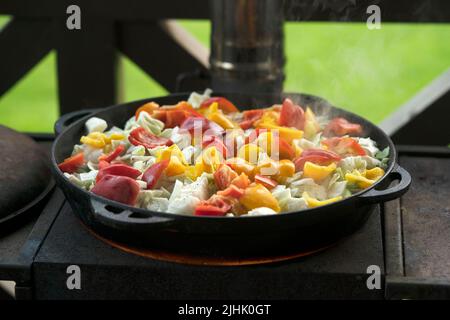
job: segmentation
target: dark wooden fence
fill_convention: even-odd
[[[206,86],[208,82],[208,72],[204,65],[181,46],[162,26],[159,22],[165,19],[208,19],[210,0],[166,0],[162,1],[136,0],[117,1],[111,0],[0,0],[0,14],[14,17],[0,33],[0,96],[6,92],[29,71],[52,49],[57,49],[58,88],[61,114],[77,109],[109,105],[116,102],[118,89],[117,52],[122,52],[170,92],[180,89],[180,74],[190,74],[199,75],[197,81],[185,82],[182,89],[189,90]],[[368,15],[365,10],[373,3],[381,7],[382,13],[382,22],[450,23],[450,1],[443,0],[284,0],[285,18],[289,21],[329,21],[366,22]],[[67,7],[74,4],[79,5],[82,13],[82,30],[70,30],[66,29]],[[449,101],[447,92],[445,101]]]

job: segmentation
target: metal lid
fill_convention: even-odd
[[[51,181],[51,174],[47,158],[44,152],[41,148],[34,140],[27,136],[6,127],[0,125],[0,220],[26,207],[42,194],[44,190],[48,187]]]

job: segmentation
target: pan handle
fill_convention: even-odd
[[[365,193],[359,196],[362,201],[370,203],[378,203],[387,201],[392,200],[398,198],[407,192],[411,183],[411,175],[402,167],[398,165],[387,175],[386,179],[391,182],[397,180],[399,181],[399,183],[384,190],[372,189]]]
[[[173,221],[173,219],[162,217],[152,215],[150,212],[146,213],[143,213],[110,205],[106,203],[97,200],[91,197],[91,203],[94,213],[99,220],[108,225],[116,225],[119,223],[151,224],[165,224]]]
[[[56,135],[59,135],[66,128],[71,124],[77,120],[88,115],[98,111],[101,109],[82,109],[84,110],[79,110],[67,113],[61,116],[56,122],[54,126],[54,131]]]

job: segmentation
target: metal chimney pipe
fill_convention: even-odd
[[[285,62],[284,53],[283,20],[283,1],[277,0],[211,0],[212,8],[212,28],[210,61],[213,90],[229,92],[281,93],[284,77],[283,67]]]

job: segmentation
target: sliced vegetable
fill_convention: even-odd
[[[65,159],[62,163],[58,164],[58,168],[63,172],[72,173],[76,172],[80,167],[84,165],[85,161],[84,159],[84,155],[82,152]]]
[[[99,160],[98,167],[99,170],[101,170],[109,166],[110,164],[110,163],[104,160]]]
[[[147,131],[143,127],[139,127],[131,131],[128,140],[134,145],[141,145],[149,149],[152,149],[158,146],[169,146],[173,144],[173,143],[169,138],[159,137]]]
[[[355,185],[359,188],[362,189],[370,187],[372,185],[384,175],[384,170],[378,167],[368,170],[366,170],[362,173],[357,170],[354,170],[350,173],[345,174],[345,180],[349,183]]]
[[[296,171],[302,171],[305,163],[307,162],[311,162],[315,164],[322,165],[328,165],[334,162],[340,161],[342,159],[339,155],[332,151],[320,149],[309,149],[303,151],[300,157],[294,161],[295,165]]]
[[[216,103],[218,104],[218,108],[227,114],[228,113],[238,112],[239,111],[235,105],[227,99],[223,97],[213,97],[206,100],[201,104],[200,109],[204,109],[209,107],[211,104]]]
[[[278,162],[278,177],[290,177],[294,175],[295,171],[295,166],[293,162],[287,159],[283,159]]]
[[[171,156],[170,159],[170,161],[167,167],[166,171],[166,175],[170,177],[180,175],[184,173],[186,169],[186,166],[179,157],[175,156]]]
[[[232,197],[238,199],[244,194],[244,189],[242,189],[233,184],[230,184],[226,189],[218,191],[217,194],[220,195],[228,197]]]
[[[280,137],[276,140],[278,140],[279,150],[279,159],[293,159],[295,156],[295,150],[287,141]]]
[[[264,112],[264,110],[260,109],[255,109],[251,110],[242,111],[243,119],[239,124],[241,128],[245,130],[250,128],[254,125],[255,121],[259,120],[262,116]]]
[[[169,163],[169,160],[163,160],[161,161],[156,163],[149,167],[144,173],[141,179],[147,183],[147,189],[153,189],[157,183],[162,174],[167,167]]]
[[[224,164],[221,164],[217,170],[215,171],[213,175],[216,186],[219,190],[223,190],[227,188],[231,183],[234,179],[238,177],[238,174],[232,169],[228,166]]]
[[[225,161],[226,164],[239,174],[245,173],[247,176],[252,177],[254,173],[255,166],[251,164],[247,161],[241,158],[240,158],[234,157],[236,158],[230,158]]]
[[[211,121],[203,117],[196,117],[193,116],[186,118],[183,122],[180,127],[181,129],[186,130],[191,134],[197,133],[198,132],[207,134],[204,132],[208,131],[208,135],[221,135],[224,133],[224,129],[218,125]]]
[[[329,150],[334,152],[343,157],[351,155],[358,155],[362,156],[366,155],[365,150],[359,144],[355,139],[348,137],[334,137],[322,141],[322,144],[326,146]]]
[[[152,115],[154,111],[158,109],[159,107],[159,105],[157,103],[153,102],[148,102],[137,109],[135,114],[135,118],[138,119],[140,113],[145,111],[146,112],[150,115]]]
[[[202,147],[204,148],[213,146],[215,147],[221,152],[224,158],[226,158],[229,152],[227,146],[226,147],[222,140],[222,139],[216,136],[207,136],[203,138]]]
[[[180,126],[190,115],[191,114],[184,110],[169,110],[166,112],[165,127],[168,128],[173,128],[177,126]]]
[[[83,136],[80,138],[80,142],[84,144],[88,145],[94,148],[102,148],[108,143],[107,138],[105,134],[100,132],[92,132],[87,135],[88,136]]]
[[[222,127],[224,129],[230,129],[239,128],[238,124],[233,121],[219,109],[217,102],[213,102],[210,106],[205,113],[206,118]]]
[[[239,188],[243,189],[247,188],[250,184],[251,182],[249,178],[245,173],[241,173],[238,177],[234,178],[231,182],[231,184],[236,186]]]
[[[232,207],[231,203],[233,202],[231,198],[219,195],[213,195],[210,199],[201,202],[196,206],[194,215],[203,216],[222,216],[226,214]]]
[[[99,161],[103,160],[107,162],[110,162],[114,160],[119,156],[125,151],[125,146],[122,144],[121,144],[115,148],[111,153],[107,155],[103,155],[99,157]]]
[[[101,180],[105,175],[126,176],[135,179],[142,174],[139,170],[125,164],[112,164],[108,166],[101,169],[98,173],[96,179],[97,182]]]
[[[327,166],[323,166],[317,165],[311,162],[306,162],[303,169],[303,177],[308,178],[312,178],[314,181],[319,182],[327,177],[336,170],[336,165],[335,163],[331,163],[331,164]]]
[[[243,159],[255,165],[258,161],[259,155],[259,153],[263,151],[263,149],[258,146],[254,144],[246,144],[241,147],[238,151],[238,157]]]
[[[303,130],[305,118],[304,110],[300,106],[293,103],[291,99],[286,98],[283,102],[280,112],[279,125],[288,127],[292,127]]]
[[[332,203],[337,201],[342,200],[342,196],[340,196],[336,197],[321,201],[309,196],[307,192],[304,192],[302,195],[303,198],[306,202],[308,206],[308,207],[312,208],[321,206]]]
[[[255,184],[251,185],[244,190],[244,194],[239,199],[240,203],[248,210],[250,210],[261,207],[266,207],[270,208],[276,212],[280,212],[280,207],[277,201],[269,190],[261,184]]]
[[[140,189],[138,183],[133,179],[129,177],[124,176],[120,176],[107,174],[108,175],[103,176],[101,180],[97,182],[91,190],[92,192],[105,198],[125,204],[130,205],[135,205],[138,194]]]
[[[273,180],[266,176],[263,176],[259,174],[255,175],[255,182],[261,184],[265,187],[269,189],[271,189],[277,186],[279,184],[274,180]]]
[[[341,136],[349,134],[350,135],[358,135],[362,133],[362,127],[360,124],[352,123],[347,120],[346,119],[341,117],[337,117],[330,121],[324,130],[324,135],[327,136],[336,135]]]

